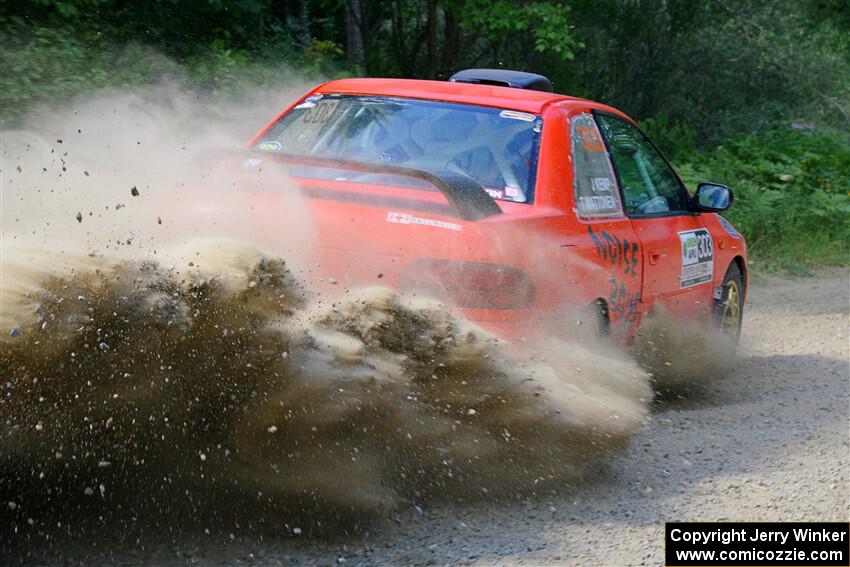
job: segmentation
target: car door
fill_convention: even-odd
[[[595,112],[594,116],[604,139],[615,170],[622,198],[624,211],[629,218],[642,247],[644,270],[644,301],[648,307],[660,302],[673,314],[690,315],[708,305],[712,298],[714,273],[714,243],[711,233],[704,227],[701,217],[688,210],[688,193],[679,178],[665,159],[644,134],[630,122],[618,116],[602,112]]]
[[[573,175],[572,206],[577,222],[576,252],[585,259],[584,266],[571,270],[573,277],[579,273],[588,292],[604,303],[613,333],[629,336],[639,319],[643,265],[638,238],[629,218],[625,215],[613,167],[600,133],[590,109],[576,111],[569,116],[571,153]]]

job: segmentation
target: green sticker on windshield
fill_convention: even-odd
[[[279,151],[282,147],[282,143],[275,141],[264,141],[257,146],[258,149],[265,151]]]

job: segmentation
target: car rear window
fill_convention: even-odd
[[[495,199],[524,203],[532,203],[542,119],[536,115],[512,110],[407,98],[343,95],[315,95],[307,98],[282,117],[256,143],[255,148],[264,151],[345,159],[368,163],[398,165],[437,174],[444,172],[465,174],[475,180]],[[336,168],[304,166],[294,172],[295,176],[329,178],[346,181],[424,188],[422,181],[386,174],[345,171]]]

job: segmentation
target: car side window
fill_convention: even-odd
[[[643,134],[635,126],[620,118],[605,114],[596,114],[596,119],[607,143],[609,151],[618,175],[624,201],[625,212],[631,216],[652,215],[686,211],[685,192],[676,175],[664,159]]]
[[[581,218],[614,218],[623,216],[623,210],[614,172],[601,135],[591,114],[579,114],[570,118],[574,179],[574,191],[577,215]]]

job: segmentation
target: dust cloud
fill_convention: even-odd
[[[0,518],[18,534],[49,534],[59,511],[138,522],[146,509],[171,518],[181,509],[205,523],[243,507],[270,509],[281,526],[294,530],[288,519],[331,512],[373,515],[440,496],[471,498],[532,494],[567,484],[606,462],[644,422],[652,396],[647,374],[616,349],[554,338],[517,348],[456,317],[439,301],[380,288],[341,290],[337,297],[319,293],[309,282],[309,249],[314,238],[304,200],[279,171],[269,171],[245,191],[219,151],[232,150],[306,86],[278,92],[275,97],[225,103],[199,99],[168,85],[138,91],[105,93],[77,104],[71,110],[37,112],[24,130],[3,132],[0,316]],[[273,226],[256,220],[268,192],[288,194]]]
[[[580,476],[593,462],[602,462],[642,424],[650,394],[644,373],[627,361],[610,358],[578,344],[542,344],[536,354],[518,355],[484,332],[447,314],[445,306],[433,300],[400,296],[386,288],[363,289],[335,302],[312,298],[281,260],[261,257],[240,276],[220,277],[197,273],[185,279],[153,263],[124,263],[45,280],[34,296],[37,319],[3,342],[2,367],[5,380],[2,465],[11,501],[27,500],[13,493],[30,480],[48,486],[55,481],[97,494],[123,490],[121,475],[185,482],[236,483],[241,489],[311,505],[362,511],[391,509],[399,503],[441,493],[480,495],[496,489],[523,492]]]
[[[41,108],[26,117],[19,128],[0,131],[0,234],[5,264],[57,262],[65,269],[73,269],[78,256],[144,260],[157,256],[165,245],[172,247],[194,238],[229,238],[246,241],[296,262],[303,259],[311,238],[309,218],[297,191],[287,186],[285,177],[267,167],[266,175],[254,175],[246,189],[237,152],[247,138],[308,86],[304,84],[290,84],[277,89],[257,87],[237,100],[190,94],[169,81],[158,85],[104,93],[76,101],[70,108]],[[291,228],[285,234],[274,231],[266,224],[251,222],[269,193],[278,199],[277,223]],[[0,309],[4,328],[14,323],[8,308],[19,292],[17,272],[6,271],[0,298],[8,309]],[[186,256],[179,267],[195,267]],[[57,251],[48,261],[40,251]]]
[[[703,313],[701,317],[690,320],[675,317],[662,308],[656,307],[653,313],[644,318],[629,349],[630,353],[650,374],[654,389],[666,396],[680,396],[698,392],[712,381],[722,377],[730,371],[735,363],[737,347],[736,342],[727,334],[722,332],[716,320],[718,314],[711,312]]]

